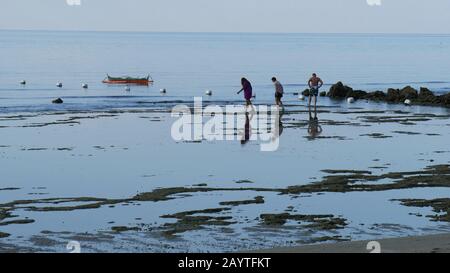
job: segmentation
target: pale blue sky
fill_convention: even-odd
[[[30,29],[75,30],[142,31],[209,32],[297,32],[354,33],[450,33],[450,0],[382,0],[382,6],[369,6],[365,0],[82,0],[82,6],[68,6],[65,0],[2,0],[0,12],[0,29]]]

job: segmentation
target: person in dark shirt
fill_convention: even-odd
[[[243,90],[244,92],[244,97],[246,101],[246,106],[251,106],[252,104],[251,100],[252,98],[252,93],[253,91],[251,83],[246,78],[242,78],[241,81],[242,89],[236,94],[240,94]]]

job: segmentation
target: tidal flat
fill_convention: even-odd
[[[66,246],[69,241],[79,241],[83,252],[229,252],[293,246],[314,243],[365,240],[450,232],[449,218],[450,174],[450,109],[438,107],[394,105],[361,101],[353,104],[322,98],[326,102],[317,108],[317,121],[311,120],[304,102],[287,99],[284,114],[279,118],[282,126],[279,149],[272,152],[261,152],[259,141],[175,141],[171,136],[171,128],[175,119],[170,114],[172,104],[145,105],[141,108],[92,111],[71,111],[7,114],[0,116],[0,162],[2,166],[0,181],[0,252],[67,252]],[[322,133],[312,135],[309,130],[312,123],[321,127]],[[224,105],[229,102],[223,101],[214,104]],[[230,128],[238,132],[244,128]]]

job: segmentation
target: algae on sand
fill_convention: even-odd
[[[439,199],[434,199],[430,200],[422,199],[405,199],[391,200],[394,201],[400,201],[402,205],[410,207],[431,207],[436,214],[427,216],[434,221],[446,222],[450,222],[450,198],[441,198]]]
[[[214,214],[223,212],[231,210],[230,208],[215,208],[211,209],[198,210],[182,212],[170,215],[164,215],[160,218],[174,218],[178,220],[174,223],[166,223],[163,227],[163,235],[170,238],[175,236],[178,234],[190,231],[202,229],[206,226],[226,226],[231,225],[237,223],[232,221],[233,217],[229,216],[207,216],[203,214]],[[197,215],[202,214],[204,215]]]
[[[272,226],[282,226],[286,224],[288,220],[296,221],[300,223],[307,223],[304,227],[309,228],[316,230],[331,230],[340,229],[344,228],[347,224],[345,219],[337,217],[334,217],[334,215],[296,215],[288,213],[282,213],[280,214],[261,214],[260,217],[265,225]]]
[[[251,200],[232,201],[228,201],[220,202],[220,205],[227,206],[236,206],[254,204],[262,204],[265,202],[263,196],[258,196]]]
[[[135,227],[118,226],[113,226],[115,227],[111,227],[111,230],[117,233],[125,232],[130,231],[139,231],[139,228]]]

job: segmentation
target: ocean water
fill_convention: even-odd
[[[318,182],[328,175],[323,170],[363,170],[378,175],[394,172],[420,171],[432,165],[449,164],[450,109],[440,107],[408,106],[361,101],[351,104],[326,98],[319,98],[318,124],[323,128],[320,136],[311,137],[308,106],[292,94],[303,90],[311,72],[318,72],[328,86],[340,80],[353,87],[366,90],[384,90],[390,87],[427,86],[437,92],[448,92],[450,65],[450,36],[400,35],[249,34],[198,34],[0,31],[0,212],[11,208],[10,201],[29,200],[31,208],[24,201],[12,206],[13,218],[0,219],[0,231],[11,235],[0,240],[0,251],[48,251],[66,252],[67,241],[81,241],[83,252],[114,251],[139,252],[217,252],[267,248],[309,243],[322,236],[337,236],[349,240],[372,239],[449,232],[448,222],[433,222],[426,216],[435,214],[430,207],[419,208],[402,206],[396,199],[420,199],[449,198],[449,187],[431,188],[416,187],[372,192],[330,192],[295,195],[281,195],[275,190]],[[273,87],[269,79],[276,75],[286,87],[286,112],[280,119],[283,128],[278,149],[272,152],[261,152],[261,140],[251,141],[244,145],[239,141],[175,141],[171,136],[171,127],[176,119],[168,113],[173,105],[192,102],[195,96],[203,97],[205,104],[242,104],[243,97],[236,95],[242,75],[251,79],[257,96],[255,104],[273,104]],[[201,209],[228,208],[211,216],[229,216],[234,223],[224,227],[215,225],[180,233],[175,239],[161,236],[167,225],[177,221],[160,216]],[[347,227],[328,231],[314,231],[291,220],[283,227],[268,227],[261,223],[261,213],[286,213],[298,214],[329,214],[346,219]],[[228,189],[172,195],[173,199],[158,202],[134,201],[85,209],[69,207],[90,205],[82,197],[124,199],[163,188],[198,187],[200,183],[214,189]],[[110,86],[100,83],[107,73],[113,75],[152,76],[156,83],[147,87],[132,86],[128,93],[123,86]],[[263,196],[265,203],[229,206],[220,203],[228,201],[251,200],[257,196]],[[112,227],[123,226],[139,229],[121,233],[112,232]],[[64,105],[52,105],[51,99],[63,97]],[[395,179],[383,179],[372,183],[396,183]],[[214,90],[213,97],[203,96],[206,89]],[[88,83],[90,88],[83,91],[81,83]],[[64,88],[56,88],[56,82],[63,82]],[[159,94],[161,88],[167,89],[167,95]],[[241,190],[242,187],[267,190]],[[255,128],[250,128],[254,135],[260,135]],[[28,81],[24,87],[18,83],[22,80]],[[246,129],[235,127],[236,132]]]
[[[304,90],[311,73],[316,71],[328,86],[340,80],[356,89],[371,90],[385,90],[390,87],[400,88],[406,85],[417,87],[426,86],[437,92],[450,92],[450,81],[448,73],[450,69],[450,35],[296,34],[264,34],[160,33],[17,31],[0,31],[0,112],[27,112],[57,110],[82,110],[105,109],[143,106],[143,102],[190,100],[195,96],[203,96],[206,90],[214,90],[214,99],[238,101],[243,98],[236,95],[242,75],[249,78],[254,86],[258,102],[272,101],[273,89],[270,79],[276,75],[285,86],[287,94]],[[143,76],[150,74],[156,83],[149,87],[132,87],[131,92],[125,92],[123,87],[113,87],[101,83],[107,72],[111,75]],[[49,102],[56,97],[62,97],[67,104],[56,106]],[[161,87],[169,91],[164,97],[159,94]],[[81,83],[89,83],[89,90],[82,90]],[[56,87],[57,81],[64,84],[62,90]],[[19,84],[20,80],[27,80],[26,87]]]

